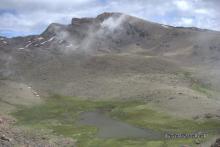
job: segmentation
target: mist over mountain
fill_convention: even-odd
[[[12,98],[19,93],[11,85],[21,84],[23,86],[30,87],[36,91],[32,98],[46,97],[55,94],[77,97],[94,100],[106,100],[110,99],[117,100],[142,100],[151,104],[161,111],[166,112],[172,115],[185,118],[196,119],[201,119],[209,117],[219,119],[220,105],[219,93],[220,73],[219,67],[220,63],[220,32],[195,28],[175,27],[151,22],[121,13],[103,13],[94,18],[73,18],[70,24],[65,25],[54,23],[50,24],[46,30],[38,35],[10,38],[0,37],[0,79],[2,83],[7,82],[0,87],[1,92],[0,96],[8,103],[12,103]],[[6,100],[7,94],[3,89],[11,89],[11,96]],[[20,93],[18,97],[24,97]],[[15,84],[8,83],[8,81],[13,82]]]
[[[33,36],[10,38],[1,37],[0,41],[1,51],[1,61],[5,67],[14,66],[8,63],[15,64],[19,62],[22,64],[28,63],[23,60],[43,62],[40,58],[50,61],[51,58],[57,56],[70,56],[76,54],[84,55],[115,54],[119,54],[126,53],[143,56],[144,55],[148,55],[172,60],[183,65],[193,65],[198,64],[204,66],[206,65],[217,66],[219,62],[220,46],[219,42],[220,36],[219,32],[200,29],[198,28],[185,28],[168,26],[154,23],[120,13],[104,13],[94,18],[73,18],[71,24],[67,25],[58,24],[54,23],[49,25],[47,29],[42,34]],[[2,69],[2,74],[10,73],[9,71]]]

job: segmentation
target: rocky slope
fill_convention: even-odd
[[[144,99],[172,113],[175,109],[175,116],[183,113],[196,118],[206,116],[208,112],[214,117],[218,117],[220,103],[216,96],[218,93],[214,92],[212,100],[208,94],[218,90],[218,69],[220,53],[220,33],[213,31],[194,28],[185,28],[168,26],[150,22],[134,17],[119,13],[104,13],[94,18],[73,18],[71,24],[64,25],[53,23],[41,34],[32,36],[10,38],[0,37],[0,78],[3,80],[8,80],[30,86],[33,90],[38,92],[38,96],[45,97],[51,94],[58,94],[88,98],[95,99]],[[1,96],[3,100],[8,95],[2,92]],[[212,79],[208,78],[212,75]]]
[[[20,147],[24,146],[39,147],[44,147],[48,146],[49,147],[51,146],[56,147],[63,146],[74,147],[75,145],[75,140],[68,138],[59,137],[52,136],[45,132],[43,133],[39,131],[39,133],[34,133],[29,130],[25,130],[24,128],[20,128],[12,127],[12,124],[16,121],[11,118],[0,116],[0,146],[3,147],[9,147],[16,146]]]

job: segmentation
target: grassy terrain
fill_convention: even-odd
[[[178,72],[177,75],[181,78],[189,79],[191,84],[191,89],[193,89],[193,90],[201,93],[207,96],[207,97],[211,97],[217,92],[213,90],[209,85],[205,84],[198,80],[196,80],[196,78],[194,76],[195,73],[186,71],[182,72]]]
[[[145,105],[141,104],[136,106],[131,106],[123,108],[119,107],[113,110],[113,116],[116,116],[121,119],[132,124],[143,127],[150,128],[164,132],[167,131],[179,132],[182,133],[182,132],[189,133],[193,131],[197,131],[209,129],[213,128],[217,128],[219,126],[220,122],[214,121],[214,120],[206,122],[207,121],[198,121],[196,122],[192,120],[186,120],[174,118],[162,113],[157,112],[153,110],[149,109],[147,104]]]
[[[212,95],[212,92],[207,86],[196,83],[193,83],[192,85],[192,89],[196,91],[200,92],[208,96],[209,97],[213,96]]]
[[[129,123],[143,128],[150,128],[156,130],[163,131],[172,130],[175,132],[183,133],[217,128],[220,124],[220,122],[214,121],[207,121],[201,122],[190,120],[181,120],[173,118],[165,114],[157,112],[151,109],[149,105],[145,103],[138,101],[92,101],[69,97],[65,97],[56,95],[51,97],[47,99],[45,103],[28,108],[20,108],[17,112],[12,113],[18,120],[17,125],[35,128],[36,129],[47,129],[51,130],[54,134],[59,135],[66,137],[71,137],[77,140],[77,145],[80,147],[138,147],[146,146],[153,147],[175,147],[184,144],[195,145],[195,140],[191,139],[165,140],[156,140],[134,139],[120,139],[116,138],[108,139],[104,139],[96,137],[97,128],[90,126],[83,126],[76,123],[79,115],[81,112],[90,111],[98,109],[101,110],[112,117]]]

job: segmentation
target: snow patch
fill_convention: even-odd
[[[55,36],[52,37],[48,40],[41,43],[40,44],[42,45],[53,40],[54,40]]]
[[[60,44],[65,40],[59,40],[58,44],[59,43]]]
[[[54,40],[55,36],[51,37],[48,41],[49,42],[53,40]]]
[[[160,25],[163,27],[167,29],[169,29],[169,26],[165,25]]]
[[[3,41],[3,44],[7,44],[7,42],[5,41]]]
[[[35,95],[39,94],[37,92],[33,91],[33,94]]]
[[[66,48],[72,47],[73,45],[74,44],[69,44],[71,45],[66,46]]]
[[[48,41],[43,41],[45,42],[39,43],[42,45],[46,43]]]
[[[43,40],[45,38],[41,37],[38,37],[37,40]]]
[[[25,48],[29,47],[32,43],[31,41],[30,43],[25,46]]]
[[[27,86],[27,88],[31,90],[33,94],[37,97],[39,97],[41,96],[37,93],[39,92],[34,91],[31,86]]]

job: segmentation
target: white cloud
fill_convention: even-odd
[[[181,18],[180,23],[179,21],[179,25],[190,26],[193,24],[193,19],[191,18]]]
[[[174,5],[175,5],[179,8],[177,9],[184,10],[185,11],[190,9],[191,7],[191,3],[190,5],[189,1],[183,0],[176,0],[178,1],[174,1]]]
[[[121,24],[125,21],[126,18],[125,15],[120,16],[122,17],[117,18],[111,17],[104,21],[101,25],[103,28],[107,28],[108,30],[112,32],[116,29],[120,29]]]
[[[70,8],[77,8],[77,7],[86,5],[90,4],[97,2],[94,0],[1,0],[1,3],[0,8],[7,9],[14,9],[22,11],[31,10],[48,10],[52,11],[61,10],[66,10]]]
[[[195,13],[202,14],[210,14],[208,10],[206,9],[197,9],[196,8]]]

